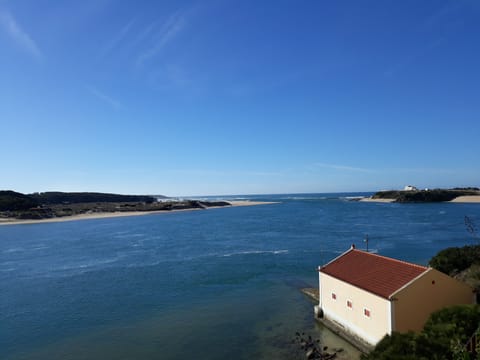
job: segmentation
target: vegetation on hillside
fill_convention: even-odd
[[[17,211],[26,210],[38,206],[39,204],[35,199],[30,196],[26,195],[17,192],[6,190],[8,191],[0,191],[0,211]]]
[[[374,350],[367,355],[362,355],[361,360],[411,360],[415,359],[426,360],[455,360],[459,359],[468,360],[473,360],[465,350],[465,345],[478,328],[480,323],[480,305],[459,305],[440,310],[432,314],[421,332],[417,334],[413,332],[403,333],[395,333],[386,336],[379,342]]]
[[[108,202],[140,202],[151,203],[157,200],[154,197],[141,195],[123,195],[107,193],[85,192],[45,192],[41,193],[34,193],[29,196],[40,204],[44,205],[72,203],[85,203]]]
[[[432,257],[429,263],[430,266],[450,276],[454,276],[468,268],[474,264],[480,264],[480,245],[469,245],[461,247],[452,247],[442,250]]]
[[[227,206],[231,203],[221,201],[211,202],[204,202],[195,200],[171,201],[157,202],[155,198],[150,196],[107,194],[103,193],[70,193],[54,192],[38,193],[27,195],[10,191],[0,191],[0,218],[13,219],[44,219],[61,217],[89,213],[125,212],[138,211],[165,211],[187,209],[200,209],[215,206]]]
[[[25,210],[40,206],[59,204],[91,203],[136,202],[151,203],[157,200],[154,197],[141,195],[124,195],[104,193],[82,192],[73,192],[69,193],[63,192],[48,192],[28,194],[24,194],[8,190],[6,191],[0,191],[0,211],[6,211]]]

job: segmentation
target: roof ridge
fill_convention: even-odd
[[[385,259],[385,260],[392,261],[403,264],[419,268],[424,270],[428,270],[429,267],[424,266],[409,262],[393,258],[381,255],[368,252],[358,249],[351,249],[351,250],[360,252],[361,253],[372,256],[374,256]]]

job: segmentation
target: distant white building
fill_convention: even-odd
[[[416,191],[418,190],[415,186],[409,185],[408,185],[404,187],[404,191]]]

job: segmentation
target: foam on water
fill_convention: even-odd
[[[268,254],[272,254],[276,255],[281,254],[286,254],[290,251],[286,250],[251,250],[249,251],[240,251],[221,255],[221,256],[226,257],[228,257],[238,255],[251,255]]]

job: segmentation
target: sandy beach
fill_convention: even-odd
[[[461,203],[480,203],[480,195],[469,195],[467,196],[460,196],[450,201],[450,202]]]
[[[245,200],[243,201],[228,201],[232,206],[225,206],[211,207],[204,209],[197,208],[177,210],[144,211],[114,212],[104,212],[81,214],[70,216],[35,220],[33,219],[26,219],[0,218],[0,226],[5,225],[33,224],[42,223],[61,222],[93,219],[112,218],[117,217],[140,216],[152,214],[164,214],[188,211],[197,211],[228,207],[251,206],[273,204],[278,202],[262,202]]]
[[[448,202],[459,203],[480,203],[480,195],[468,195],[466,196],[460,196]],[[395,199],[375,199],[371,198],[367,197],[369,198],[363,198],[358,201],[365,202],[373,202],[386,203],[390,203],[395,201]]]

